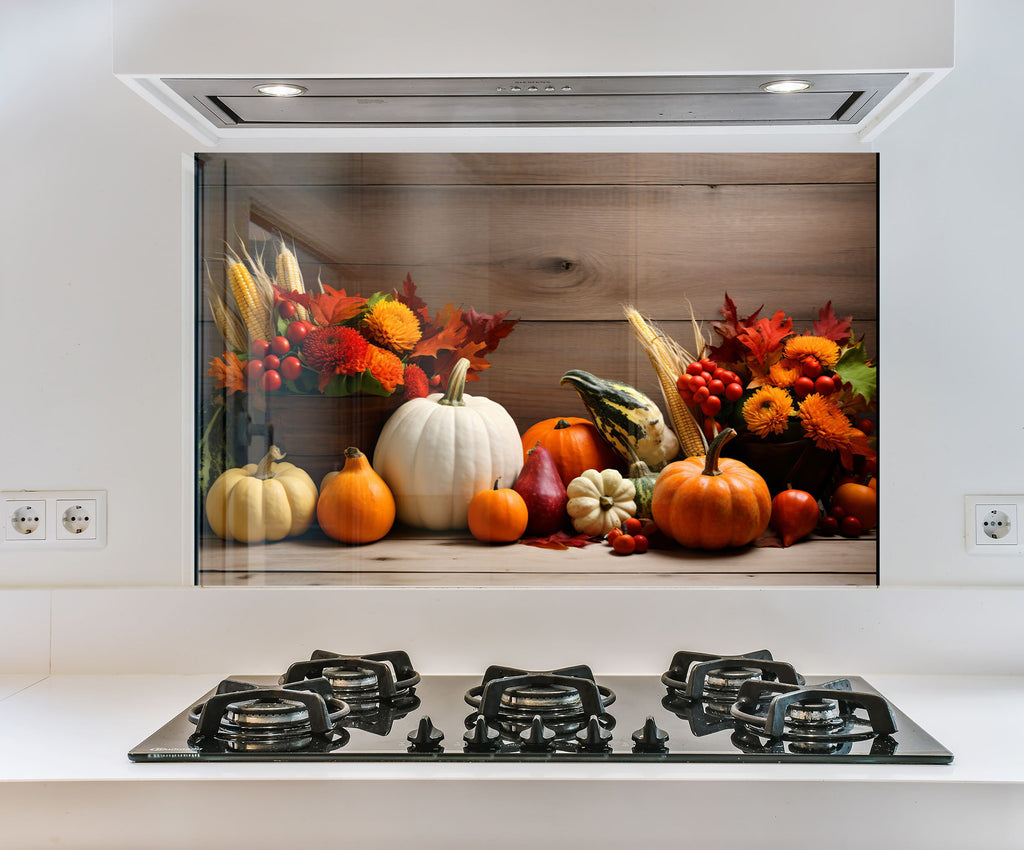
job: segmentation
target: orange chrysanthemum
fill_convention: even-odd
[[[421,337],[422,333],[419,321],[411,309],[401,302],[384,299],[378,302],[364,318],[364,327],[371,341],[382,347],[398,352],[406,352],[412,350]]]
[[[768,377],[768,382],[773,385],[779,387],[791,387],[802,373],[798,362],[784,359],[772,365]]]
[[[404,398],[409,399],[426,397],[429,393],[429,383],[425,373],[417,364],[410,364],[406,366],[404,374]]]
[[[404,370],[401,360],[392,352],[374,345],[369,345],[370,354],[368,368],[371,376],[377,380],[387,392],[392,392],[403,382]]]
[[[793,410],[791,397],[787,391],[781,388],[772,386],[762,386],[744,403],[742,414],[749,430],[753,433],[763,438],[773,434],[782,434],[788,426],[788,422]]]
[[[355,375],[367,370],[370,358],[369,343],[355,329],[338,326],[330,326],[316,329],[309,332],[302,344],[302,352],[308,364],[319,373],[319,387],[321,392],[335,375]]]
[[[784,358],[798,362],[809,356],[816,358],[823,367],[833,368],[839,360],[840,354],[840,348],[834,341],[823,337],[807,335],[790,338],[787,342],[784,351]]]
[[[812,393],[806,397],[799,407],[797,414],[801,421],[805,433],[819,448],[836,451],[849,451],[851,446],[852,428],[850,421],[835,403],[818,393]]]
[[[229,395],[237,392],[246,390],[246,383],[245,364],[234,352],[228,351],[224,353],[223,359],[215,357],[210,363],[210,368],[206,374],[216,379],[216,388],[227,388]]]

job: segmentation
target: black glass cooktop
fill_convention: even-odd
[[[860,677],[802,677],[777,670],[774,662],[750,662],[742,655],[715,678],[701,679],[698,690],[688,697],[684,688],[666,688],[666,676],[594,676],[586,666],[538,673],[495,667],[483,676],[408,676],[385,694],[341,699],[322,675],[332,675],[322,664],[297,676],[237,676],[206,694],[129,752],[130,760],[149,762],[188,759],[218,761],[438,761],[721,762],[950,763],[953,754]],[[731,682],[750,663],[768,668],[767,681]],[[303,679],[281,691],[282,679]],[[349,670],[345,685],[358,686]]]

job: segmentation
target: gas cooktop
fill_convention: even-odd
[[[791,664],[774,660],[767,650],[734,656],[678,651],[663,676],[597,676],[585,665],[540,672],[492,665],[482,676],[419,676],[405,651],[352,655],[317,650],[308,661],[297,661],[279,676],[232,676],[180,713],[127,754],[134,761],[207,760],[450,761],[544,761],[950,763],[954,756],[861,677],[803,677]]]

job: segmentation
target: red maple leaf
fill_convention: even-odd
[[[565,550],[570,547],[581,548],[593,542],[599,542],[601,538],[593,538],[586,534],[571,535],[564,531],[560,530],[545,537],[523,537],[519,542],[527,545],[556,550]]]
[[[835,316],[830,300],[824,308],[819,309],[819,319],[812,324],[814,334],[834,341],[841,346],[850,341],[852,316],[840,317]]]
[[[273,285],[275,297],[275,304],[282,301],[290,301],[303,307],[308,310],[312,309],[311,305],[312,303],[310,295],[304,292],[286,290]]]
[[[427,305],[416,293],[416,287],[409,273],[408,273],[402,284],[402,292],[394,291],[395,298],[420,316],[425,323],[429,320],[429,310]]]
[[[465,342],[457,348],[439,353],[434,362],[434,373],[441,376],[441,389],[446,390],[452,369],[461,358],[466,358],[470,364],[467,371],[466,382],[481,380],[477,373],[489,368],[490,364],[484,357],[484,343],[475,343]]]
[[[785,315],[784,311],[780,310],[770,319],[761,319],[748,330],[736,337],[750,352],[755,359],[763,365],[767,365],[769,357],[773,354],[781,350],[783,340],[791,334],[793,325],[792,320]]]
[[[462,316],[462,320],[468,329],[467,340],[471,342],[484,342],[486,346],[481,353],[488,353],[496,349],[501,339],[510,334],[519,320],[506,320],[509,311],[491,315],[483,313],[478,313],[471,307]]]
[[[359,295],[348,296],[344,289],[336,290],[326,284],[322,284],[323,293],[312,296],[310,310],[316,324],[323,326],[342,323],[356,316],[366,306],[366,299]]]
[[[721,363],[739,363],[745,359],[746,353],[739,340],[739,336],[750,331],[754,326],[763,307],[759,307],[754,313],[744,319],[739,318],[736,306],[726,292],[723,305],[719,311],[725,320],[724,322],[712,322],[712,326],[715,332],[721,337],[722,341],[718,346],[711,346],[708,356]]]

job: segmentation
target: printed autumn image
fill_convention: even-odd
[[[490,367],[487,357],[513,329],[518,320],[507,319],[507,311],[492,316],[446,304],[432,314],[408,274],[399,289],[365,296],[319,283],[314,291],[308,291],[293,253],[282,241],[278,246],[275,277],[271,277],[260,260],[243,251],[243,257],[229,251],[228,268],[229,294],[222,296],[214,292],[211,303],[214,320],[228,350],[211,360],[207,374],[229,393],[244,392],[315,394],[337,397],[360,396],[388,397],[400,391],[403,398],[425,397],[430,391],[445,390],[453,367],[462,357],[470,360],[466,381],[480,380],[478,373]]]

